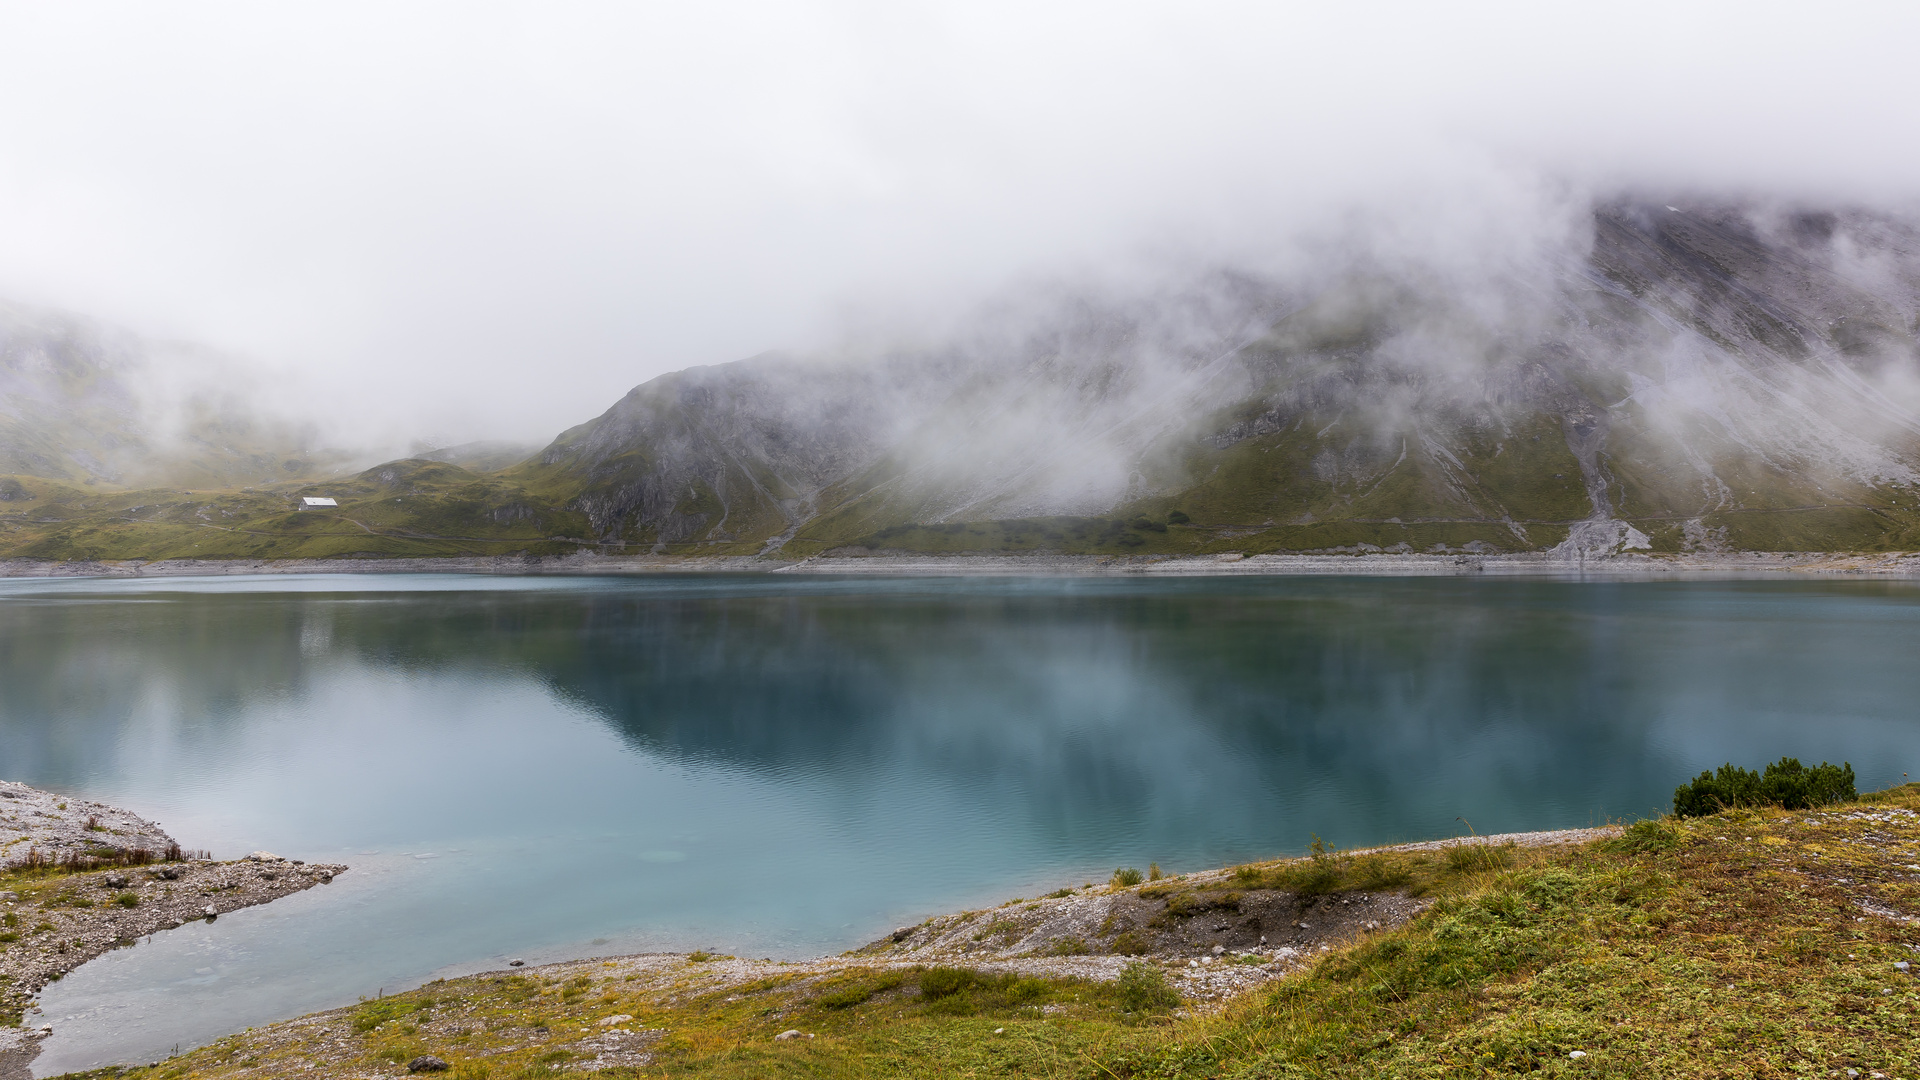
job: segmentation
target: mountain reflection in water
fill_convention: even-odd
[[[631,948],[708,946],[794,955],[846,948],[911,918],[1154,862],[1178,870],[1303,849],[1315,834],[1345,845],[1488,831],[1576,826],[1661,809],[1680,779],[1728,759],[1851,759],[1865,788],[1899,781],[1920,741],[1910,702],[1920,698],[1920,589],[1877,582],[1593,582],[1439,579],[837,579],[731,576],[604,579],[386,577],[0,583],[0,774],[86,794],[158,817],[182,842],[230,857],[255,847],[356,864],[334,887],[102,959],[47,992],[57,1034],[42,1062],[74,1068],[417,982],[435,972],[489,967],[505,950],[539,959]]]

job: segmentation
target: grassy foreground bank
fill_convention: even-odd
[[[1413,921],[1326,952],[1310,969],[1214,1007],[1175,1010],[1154,1000],[1152,964],[1130,985],[873,965],[849,954],[840,967],[729,978],[730,959],[701,956],[634,958],[474,976],[231,1037],[152,1067],[91,1073],[155,1078],[404,1075],[406,1063],[431,1053],[452,1066],[440,1076],[492,1080],[574,1072],[623,1077],[1295,1077],[1535,1075],[1741,1077],[1920,1075],[1914,1032],[1919,1018],[1920,784],[1813,811],[1738,810],[1705,817],[1639,823],[1618,839],[1562,848],[1450,850],[1253,867],[1243,877],[1275,877],[1327,892],[1387,885],[1424,892],[1434,902]]]

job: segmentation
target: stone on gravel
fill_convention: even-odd
[[[245,856],[245,860],[257,862],[277,862],[284,861],[281,857],[266,851],[262,850],[260,851],[255,851]]]
[[[408,1062],[407,1068],[410,1073],[437,1072],[448,1071],[450,1067],[447,1062],[433,1055],[421,1055]]]

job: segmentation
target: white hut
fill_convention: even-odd
[[[306,510],[337,507],[337,501],[330,497],[302,497],[300,510]]]

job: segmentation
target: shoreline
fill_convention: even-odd
[[[589,552],[564,556],[489,556],[353,559],[121,560],[69,562],[0,559],[0,579],[99,578],[132,579],[310,574],[469,574],[523,576],[608,576],[689,573],[743,573],[906,577],[983,576],[1207,577],[1222,576],[1550,577],[1554,578],[1653,579],[1687,577],[1858,576],[1920,578],[1920,552],[1872,553],[1771,552],[1657,555],[1630,553],[1576,561],[1544,552],[1504,555],[1362,553],[1347,555],[1290,554],[1166,556],[832,553],[800,559],[752,556],[604,556]]]
[[[266,903],[331,881],[349,868],[338,864],[306,863],[260,851],[231,862],[215,862],[203,853],[185,852],[157,824],[111,805],[50,792],[21,783],[0,781],[0,819],[12,837],[0,851],[0,920],[5,927],[0,946],[0,1080],[30,1080],[32,1064],[52,1026],[30,1023],[40,990],[96,958],[158,932]]]

